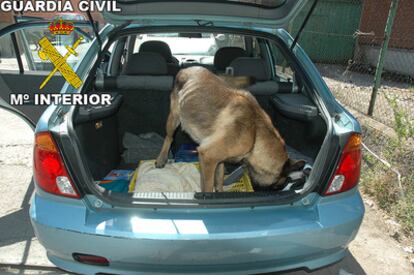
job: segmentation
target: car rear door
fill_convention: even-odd
[[[196,24],[200,24],[224,22],[230,25],[241,25],[245,27],[279,28],[286,26],[296,15],[301,10],[308,0],[218,0],[214,1],[202,0],[176,0],[172,1],[158,0],[117,0],[117,8],[122,11],[105,11],[103,14],[105,19],[109,22],[115,24],[121,24],[127,22],[140,22],[147,25],[154,24],[162,24],[163,20],[182,22],[184,20],[191,21]]]
[[[76,28],[71,34],[65,35],[52,35],[49,30],[50,21],[36,20],[32,21],[23,20],[23,21],[6,27],[0,30],[0,107],[8,110],[20,116],[27,122],[34,127],[39,119],[41,115],[48,106],[37,106],[33,105],[34,94],[39,93],[59,93],[64,85],[65,80],[59,72],[54,73],[50,80],[44,88],[40,90],[40,85],[53,70],[55,66],[48,60],[44,60],[39,57],[38,53],[40,49],[39,42],[43,37],[47,37],[55,48],[63,57],[67,51],[66,46],[72,47],[73,43],[81,36],[84,38],[76,50],[78,56],[72,55],[66,60],[71,67],[74,67],[88,48],[93,38],[93,32],[89,22],[72,22]],[[23,104],[19,104],[14,100],[20,97],[24,99]]]

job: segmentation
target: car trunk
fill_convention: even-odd
[[[150,133],[155,133],[161,137],[165,137],[165,126],[169,110],[169,92],[147,91],[143,90],[139,92],[119,91],[113,94],[114,98],[112,106],[98,108],[82,107],[78,108],[74,116],[74,129],[78,138],[84,162],[89,170],[95,183],[103,179],[113,169],[135,169],[141,160],[154,159],[154,153],[147,156],[141,152],[140,158],[129,161],[125,159],[126,150],[124,138],[126,134],[137,136]],[[312,167],[327,133],[327,126],[316,106],[311,99],[301,93],[283,93],[283,88],[281,93],[270,95],[257,95],[256,98],[265,111],[269,114],[274,124],[286,142],[290,158],[297,160],[304,160]],[[280,193],[284,195],[290,194],[284,192],[262,189],[254,185],[255,192],[248,194],[239,193],[225,194],[216,193],[212,198],[230,199],[239,199],[247,196],[252,199],[255,195],[260,196]],[[170,157],[174,158],[182,145],[192,143],[191,138],[179,127],[175,134]],[[122,201],[122,195],[138,198],[151,198],[164,200],[164,194],[154,193],[150,194],[124,193],[112,192],[113,197]],[[197,199],[201,194],[193,193],[191,194],[168,194],[169,199],[179,198],[186,200]],[[226,171],[231,172],[238,164],[226,164]],[[291,89],[291,85],[287,85],[286,90]],[[290,195],[298,195],[292,191]]]
[[[281,190],[265,189],[260,188],[253,182],[254,192],[245,193],[219,192],[206,194],[198,192],[174,193],[153,192],[142,194],[131,192],[123,194],[116,192],[107,192],[95,186],[112,170],[136,169],[141,160],[154,159],[155,154],[147,155],[143,154],[131,161],[125,158],[126,151],[125,140],[126,134],[135,136],[155,134],[162,139],[166,133],[166,123],[170,105],[170,94],[173,84],[173,78],[169,81],[160,80],[156,88],[148,88],[146,84],[141,88],[132,87],[135,80],[121,81],[117,77],[104,79],[98,74],[95,80],[89,82],[89,86],[83,89],[88,92],[111,92],[113,96],[112,106],[86,107],[76,107],[73,117],[73,128],[79,142],[82,163],[87,169],[90,175],[88,185],[91,191],[109,203],[124,205],[167,202],[167,206],[173,203],[207,204],[222,203],[235,205],[239,203],[254,203],[265,196],[267,202],[286,203],[317,189],[321,179],[309,176],[313,182],[306,181],[298,190],[290,189]],[[308,87],[301,91],[297,90],[295,79],[287,81],[273,79],[260,84],[279,88],[271,92],[253,93],[260,105],[267,113],[285,141],[290,159],[303,160],[312,168],[327,137],[329,118],[325,116],[320,104],[309,85],[304,83]],[[105,14],[106,19],[113,23],[136,22],[143,19],[148,25],[152,17],[157,18],[159,25],[163,19],[172,22],[171,16],[190,22],[186,16],[203,20],[212,20],[217,23],[224,19],[230,25],[237,26],[237,22],[244,24],[250,22],[262,27],[280,27],[286,24],[300,9],[305,1],[297,0],[271,1],[273,6],[250,5],[252,1],[227,1],[207,3],[206,1],[186,1],[185,6],[181,1],[169,2],[165,9],[159,8],[163,1],[120,1],[124,11],[120,14]],[[179,127],[174,136],[170,158],[176,159],[183,145],[194,144],[193,140]],[[226,164],[226,171],[230,173],[241,164]],[[151,11],[162,11],[171,10],[170,16],[166,14],[155,16]],[[235,10],[243,10],[243,15],[229,14]],[[228,5],[238,9],[222,8]],[[204,28],[197,23],[199,31]],[[260,50],[264,54],[266,46]],[[330,148],[324,148],[324,154]],[[317,170],[322,170],[319,164]]]
[[[148,92],[138,93],[120,92],[115,95],[122,102],[115,112],[108,117],[87,119],[79,116],[75,125],[75,130],[81,144],[91,172],[94,179],[98,180],[107,174],[111,169],[128,167],[137,163],[129,163],[121,157],[126,148],[121,144],[127,132],[138,136],[142,134],[155,133],[162,137],[165,137],[165,126],[169,110],[169,93],[155,93],[149,90]],[[321,146],[326,133],[326,126],[324,121],[320,116],[311,114],[308,118],[305,114],[295,116],[295,112],[289,113],[286,109],[281,109],[280,102],[287,103],[298,108],[314,107],[309,99],[300,94],[280,94],[276,96],[261,96],[258,100],[270,116],[275,126],[279,130],[287,145],[292,158],[297,159],[302,158],[313,163]],[[180,128],[175,133],[172,151],[173,156],[182,144],[193,143],[192,139]],[[143,154],[143,160],[148,158]]]

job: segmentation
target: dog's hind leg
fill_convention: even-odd
[[[253,131],[245,131],[241,128],[239,123],[234,123],[230,121],[226,124],[222,124],[220,128],[217,129],[216,134],[205,139],[198,148],[200,163],[202,191],[205,192],[212,192],[215,185],[216,187],[216,191],[223,191],[224,177],[224,169],[223,162],[232,159],[242,159],[251,151],[254,144],[255,136]]]
[[[166,137],[165,137],[163,145],[159,155],[156,160],[155,166],[158,168],[163,168],[165,165],[168,159],[168,155],[171,145],[173,141],[173,137],[174,133],[178,126],[179,126],[180,122],[178,114],[178,110],[176,94],[174,94],[175,90],[171,95],[171,103],[170,112],[167,120],[166,129]]]
[[[202,192],[213,192],[214,184],[215,180],[216,168],[219,163],[219,161],[215,153],[210,147],[204,146],[200,146],[198,149],[200,165],[201,179],[201,188]]]
[[[223,191],[224,177],[224,166],[223,161],[228,158],[228,153],[225,149],[226,139],[225,137],[217,137],[210,137],[207,142],[202,143],[197,149],[199,154],[200,167],[201,177],[201,186],[203,192],[213,192],[213,188],[216,187],[216,191],[220,192]]]

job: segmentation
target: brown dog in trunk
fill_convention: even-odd
[[[250,175],[255,183],[262,187],[277,186],[283,183],[287,173],[294,167],[288,157],[285,142],[274,127],[270,118],[250,93],[246,91],[233,88],[222,79],[203,67],[192,67],[181,70],[177,75],[171,95],[171,105],[166,127],[166,137],[161,151],[156,161],[156,167],[161,168],[165,166],[175,130],[181,124],[182,129],[190,135],[192,139],[199,144],[198,150],[201,169],[201,188],[203,192],[213,192],[214,186],[217,191],[223,191],[224,173],[224,162],[237,162],[244,161],[247,165]]]

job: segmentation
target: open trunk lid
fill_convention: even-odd
[[[128,22],[132,22],[146,24],[157,24],[170,22],[225,22],[229,25],[238,25],[268,28],[279,28],[287,25],[304,6],[307,0],[215,0],[211,1],[203,0],[176,0],[172,1],[156,0],[119,0],[116,5],[123,11],[113,12],[103,12],[104,19],[113,24],[118,25]]]

